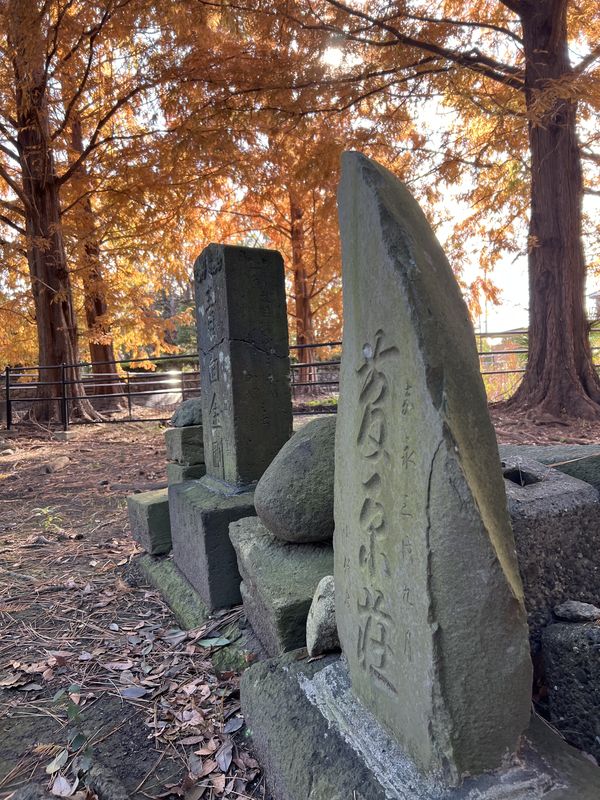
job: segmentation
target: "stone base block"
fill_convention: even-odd
[[[515,458],[523,460],[533,460],[553,467],[566,474],[590,484],[600,491],[600,445],[557,445],[501,445],[499,449],[501,458],[511,460]]]
[[[133,537],[150,555],[157,555],[169,552],[172,546],[168,496],[167,489],[161,489],[127,496],[127,503],[130,526]]]
[[[532,647],[535,654],[539,649],[541,631],[552,619],[552,607],[570,599],[600,605],[600,496],[591,485],[535,461],[505,457],[503,466],[509,511],[515,538],[519,566],[523,582]]]
[[[562,623],[549,626],[543,632],[542,649],[551,720],[564,736],[567,741],[591,754],[600,762],[600,626],[596,623]]]
[[[186,481],[199,479],[204,476],[206,472],[206,468],[204,464],[186,465],[175,463],[169,463],[167,466],[167,480],[169,485]]]
[[[227,495],[206,486],[202,480],[170,485],[169,490],[169,501],[174,557],[178,567],[198,593],[210,611],[241,603],[240,584],[241,580],[233,547],[229,538],[228,529],[230,522],[255,514],[253,491]]]
[[[443,787],[419,774],[409,758],[353,695],[343,662],[333,657],[313,662],[296,661],[289,654],[282,659],[255,664],[243,674],[241,684],[242,708],[256,752],[265,771],[269,788],[278,800],[437,800],[597,800],[600,795],[600,769],[567,744],[539,717],[534,717],[523,739],[521,750],[513,763],[500,770],[467,780],[458,788]]]
[[[192,426],[175,428],[168,428],[165,432],[165,440],[167,459],[174,462],[184,465],[190,465],[203,464],[204,460],[203,425]]]
[[[331,544],[292,544],[276,539],[255,516],[235,522],[230,525],[230,537],[237,555],[238,566],[243,579],[242,594],[246,616],[269,655],[277,655],[306,645],[306,621],[316,588],[322,578],[333,573],[333,549]]]

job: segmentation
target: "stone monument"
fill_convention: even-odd
[[[355,693],[406,749],[420,769],[455,784],[465,776],[498,767],[507,753],[514,752],[529,719],[531,671],[523,597],[494,430],[491,424],[468,311],[445,256],[416,201],[394,177],[360,155],[347,154],[339,192],[340,222],[343,251],[344,337],[337,425],[334,499],[336,618]],[[503,700],[481,712],[482,689]]]
[[[291,659],[252,666],[242,678],[242,708],[271,786],[279,800],[526,800],[591,800],[600,794],[600,772],[530,713],[532,672],[523,595],[494,432],[490,420],[467,310],[445,255],[414,198],[392,174],[358,153],[344,154],[339,199],[343,262],[344,338],[335,451],[334,564],[336,618],[344,659],[330,657],[317,665]]]
[[[177,565],[211,610],[240,602],[240,578],[233,549],[228,534],[228,523],[254,514],[253,489],[263,472],[291,434],[292,422],[287,323],[283,262],[279,253],[267,250],[211,244],[199,255],[194,267],[201,383],[204,449],[206,475],[198,481],[190,481],[168,487],[174,557]]]

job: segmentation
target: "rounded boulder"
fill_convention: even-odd
[[[328,416],[311,421],[292,436],[279,452],[258,482],[255,492],[255,508],[260,519],[272,534],[283,541],[301,543],[332,541],[334,524],[333,513],[335,416]]]
[[[191,398],[182,402],[177,408],[173,414],[170,421],[171,427],[188,427],[202,424],[202,407],[200,398]]]

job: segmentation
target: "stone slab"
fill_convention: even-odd
[[[203,425],[197,425],[196,426],[178,427],[168,428],[165,432],[166,455],[168,460],[184,465],[195,465],[204,463]]]
[[[206,469],[205,464],[186,465],[174,463],[167,463],[167,480],[169,485],[191,480],[196,480],[202,477],[206,474]]]
[[[243,579],[242,590],[245,611],[253,628],[269,654],[275,655],[306,645],[306,621],[315,591],[321,579],[333,571],[333,551],[330,544],[290,544],[276,539],[255,516],[233,522],[230,526],[230,537],[237,555],[238,566]]]
[[[169,489],[169,497],[174,557],[177,565],[210,610],[236,605],[242,601],[239,586],[241,580],[238,570],[235,552],[231,543],[228,530],[230,522],[255,514],[252,492],[225,494],[202,483],[207,480],[206,476],[199,481],[192,481],[171,485]]]
[[[330,657],[310,663],[295,660],[299,654],[289,654],[283,658],[252,665],[241,677],[242,708],[252,740],[253,747],[265,771],[268,787],[278,800],[447,800],[597,800],[600,795],[600,769],[567,744],[538,717],[532,719],[521,743],[518,758],[501,770],[474,778],[467,778],[461,787],[445,788],[422,777],[405,753],[351,692],[345,668],[337,658]],[[490,703],[502,700],[488,697]]]
[[[531,645],[535,655],[539,650],[541,631],[552,619],[552,607],[568,600],[576,600],[594,604],[600,603],[600,496],[591,485],[537,462],[506,456],[503,461],[508,507],[516,544],[519,567],[524,586]]]
[[[501,445],[499,449],[501,458],[519,458],[536,461],[553,467],[566,474],[591,484],[600,492],[600,445],[555,444],[539,446],[535,445]]]
[[[600,762],[600,626],[596,623],[561,623],[551,625],[544,630],[542,638],[542,649],[551,721],[569,743],[591,754]]]
[[[168,496],[167,489],[160,489],[131,495],[127,497],[127,504],[130,527],[133,538],[142,546],[147,553],[154,555],[163,554],[169,552],[172,546]]]
[[[338,198],[343,261],[344,333],[335,447],[334,538],[337,625],[355,690],[360,699],[393,734],[425,773],[442,776],[449,783],[499,766],[508,751],[513,752],[529,718],[532,673],[523,596],[494,431],[489,416],[471,321],[452,270],[421,209],[408,191],[391,173],[358,153],[344,153]],[[503,699],[490,704],[489,696]]]
[[[292,417],[287,319],[283,261],[279,253],[269,250],[211,244],[199,256],[194,266],[197,319],[207,474],[238,487],[256,483],[289,436],[292,430]]]

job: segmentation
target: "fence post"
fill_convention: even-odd
[[[127,381],[126,380],[127,391],[127,395],[128,411],[129,421],[132,417],[132,409],[130,391],[130,376],[128,370],[126,373]]]
[[[61,418],[63,431],[68,431],[68,404],[67,395],[66,370],[64,362],[61,366]]]
[[[6,366],[5,373],[6,401],[6,429],[11,431],[12,425],[12,405],[10,395],[10,366]]]

